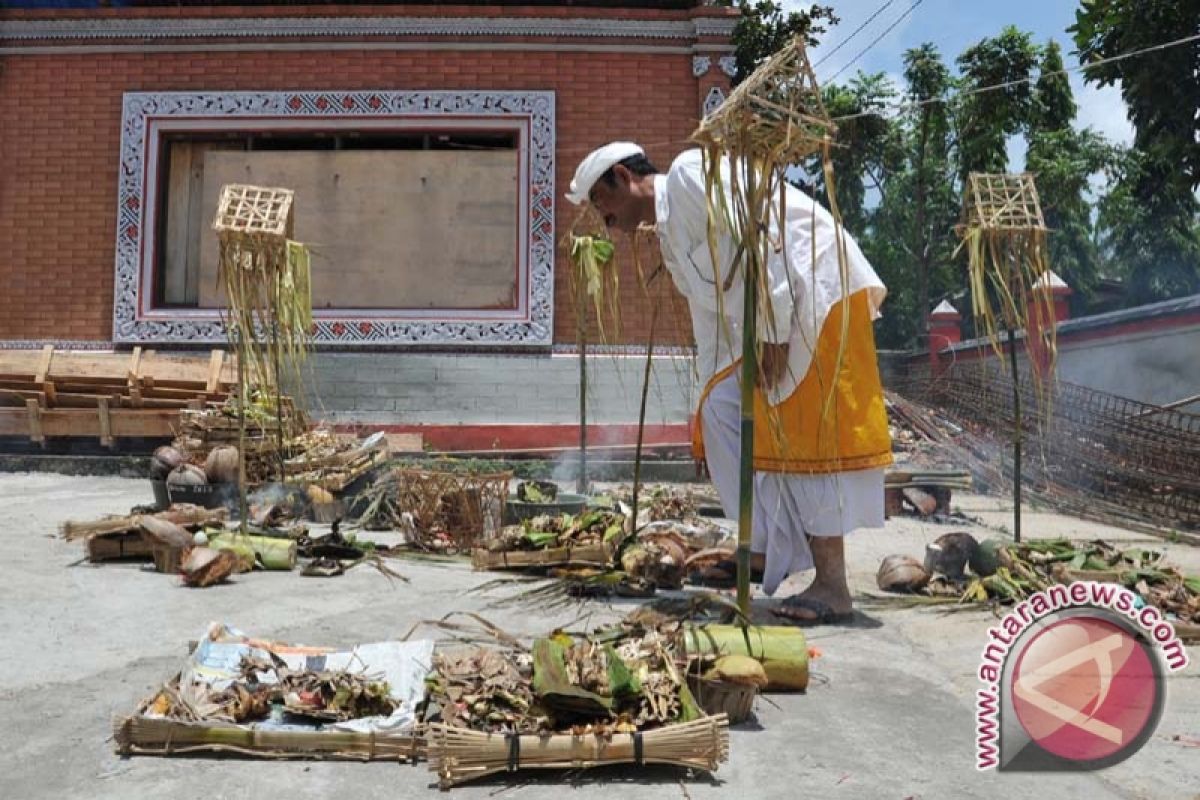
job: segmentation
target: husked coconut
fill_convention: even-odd
[[[220,446],[213,449],[207,457],[204,468],[209,481],[213,483],[237,483],[239,476],[239,455],[238,448],[233,446]]]
[[[905,555],[891,555],[884,559],[877,573],[877,585],[881,590],[896,592],[913,592],[918,591],[928,584],[931,575],[920,562],[913,558]]]
[[[150,470],[150,476],[152,480],[165,480],[172,471],[185,462],[185,457],[182,452],[171,446],[164,445],[156,449],[151,457]]]
[[[961,578],[970,559],[979,547],[978,542],[969,533],[955,532],[942,535],[926,548],[925,569],[931,573],[939,573],[951,579]]]
[[[168,475],[167,480],[168,485],[204,485],[208,483],[207,476],[203,468],[192,464],[181,464]]]
[[[182,527],[173,522],[152,516],[143,516],[139,518],[139,523],[143,536],[153,544],[173,547],[182,549],[191,546],[193,542],[193,536]]]

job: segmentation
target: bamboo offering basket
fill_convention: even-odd
[[[363,733],[336,731],[261,730],[249,726],[218,722],[190,722],[145,716],[140,713],[132,716],[114,718],[113,736],[118,754],[123,756],[138,755],[234,754],[271,759],[315,759],[414,762],[425,755],[425,743],[419,732],[387,733]]]
[[[430,769],[438,774],[440,787],[444,789],[485,776],[525,769],[585,769],[610,765],[670,765],[712,772],[729,758],[728,718],[723,714],[634,734],[600,734],[514,735],[492,734],[439,724],[428,724],[426,731]]]
[[[400,508],[411,511],[421,536],[427,536],[439,530],[446,532],[452,538],[456,551],[469,552],[486,538],[498,534],[502,523],[512,472],[487,474],[443,472],[417,469],[394,469],[391,474]]]

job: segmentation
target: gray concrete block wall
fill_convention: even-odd
[[[1200,325],[1137,333],[1118,337],[1073,343],[1065,342],[1059,346],[1059,375],[1062,380],[1136,400],[1156,404],[1165,404],[1200,393]],[[1200,404],[1193,404],[1180,410],[1200,412]]]
[[[311,357],[306,392],[313,415],[333,423],[394,424],[569,424],[579,422],[579,361],[576,355],[451,354],[390,352],[370,353],[317,352]],[[588,419],[597,424],[637,422],[645,357],[588,354]],[[699,396],[690,357],[655,356],[647,408],[647,424],[674,424],[686,422]]]

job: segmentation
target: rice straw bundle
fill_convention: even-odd
[[[585,769],[614,764],[659,764],[714,771],[729,758],[728,718],[724,714],[635,734],[619,733],[596,733],[545,735],[499,735],[436,724],[426,726],[430,770],[438,774],[440,787],[444,789],[484,776],[523,769]]]
[[[786,241],[786,168],[818,152],[821,157],[834,229],[840,279],[844,294],[849,281],[845,241],[836,202],[829,146],[836,129],[826,111],[801,37],[797,37],[755,70],[698,128],[692,137],[704,150],[708,219],[708,236],[714,271],[713,281],[718,310],[723,320],[728,320],[723,299],[739,269],[744,271],[741,356],[742,422],[738,564],[738,602],[744,614],[749,612],[749,555],[752,506],[754,395],[762,349],[757,336],[760,315],[767,328],[774,327],[767,263],[777,253],[787,265],[790,244]],[[718,230],[732,234],[737,251],[725,277],[720,274]],[[843,297],[842,322],[835,372],[841,367],[849,328],[848,297]],[[829,375],[821,383],[828,387],[820,418],[823,423],[835,399],[836,383]],[[783,439],[782,426],[775,412],[765,420],[775,438]],[[815,274],[817,254],[814,234],[810,268]],[[728,187],[721,167],[728,162]],[[725,338],[733,339],[726,324]]]
[[[113,735],[116,752],[122,755],[182,755],[194,753],[233,753],[256,757],[282,759],[291,758],[414,761],[424,755],[424,742],[417,731],[366,733],[330,730],[259,730],[252,727],[223,722],[197,723],[140,715],[114,718]]]

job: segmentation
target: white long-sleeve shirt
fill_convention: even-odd
[[[770,395],[776,404],[790,395],[807,374],[822,326],[833,304],[861,290],[869,288],[872,309],[876,311],[886,295],[886,289],[852,238],[842,230],[845,257],[844,274],[838,260],[834,220],[827,210],[798,188],[787,186],[782,241],[779,235],[778,202],[772,204],[769,232],[772,239],[782,244],[769,258],[766,266],[770,291],[771,319],[759,308],[759,341],[789,344],[788,372]],[[698,354],[698,367],[702,384],[740,358],[745,268],[739,267],[727,291],[722,291],[739,244],[726,223],[717,224],[716,270],[708,237],[708,212],[702,154],[698,149],[683,152],[672,164],[666,175],[655,176],[656,224],[664,261],[679,291],[688,299]],[[721,164],[727,203],[731,202],[728,161]]]

